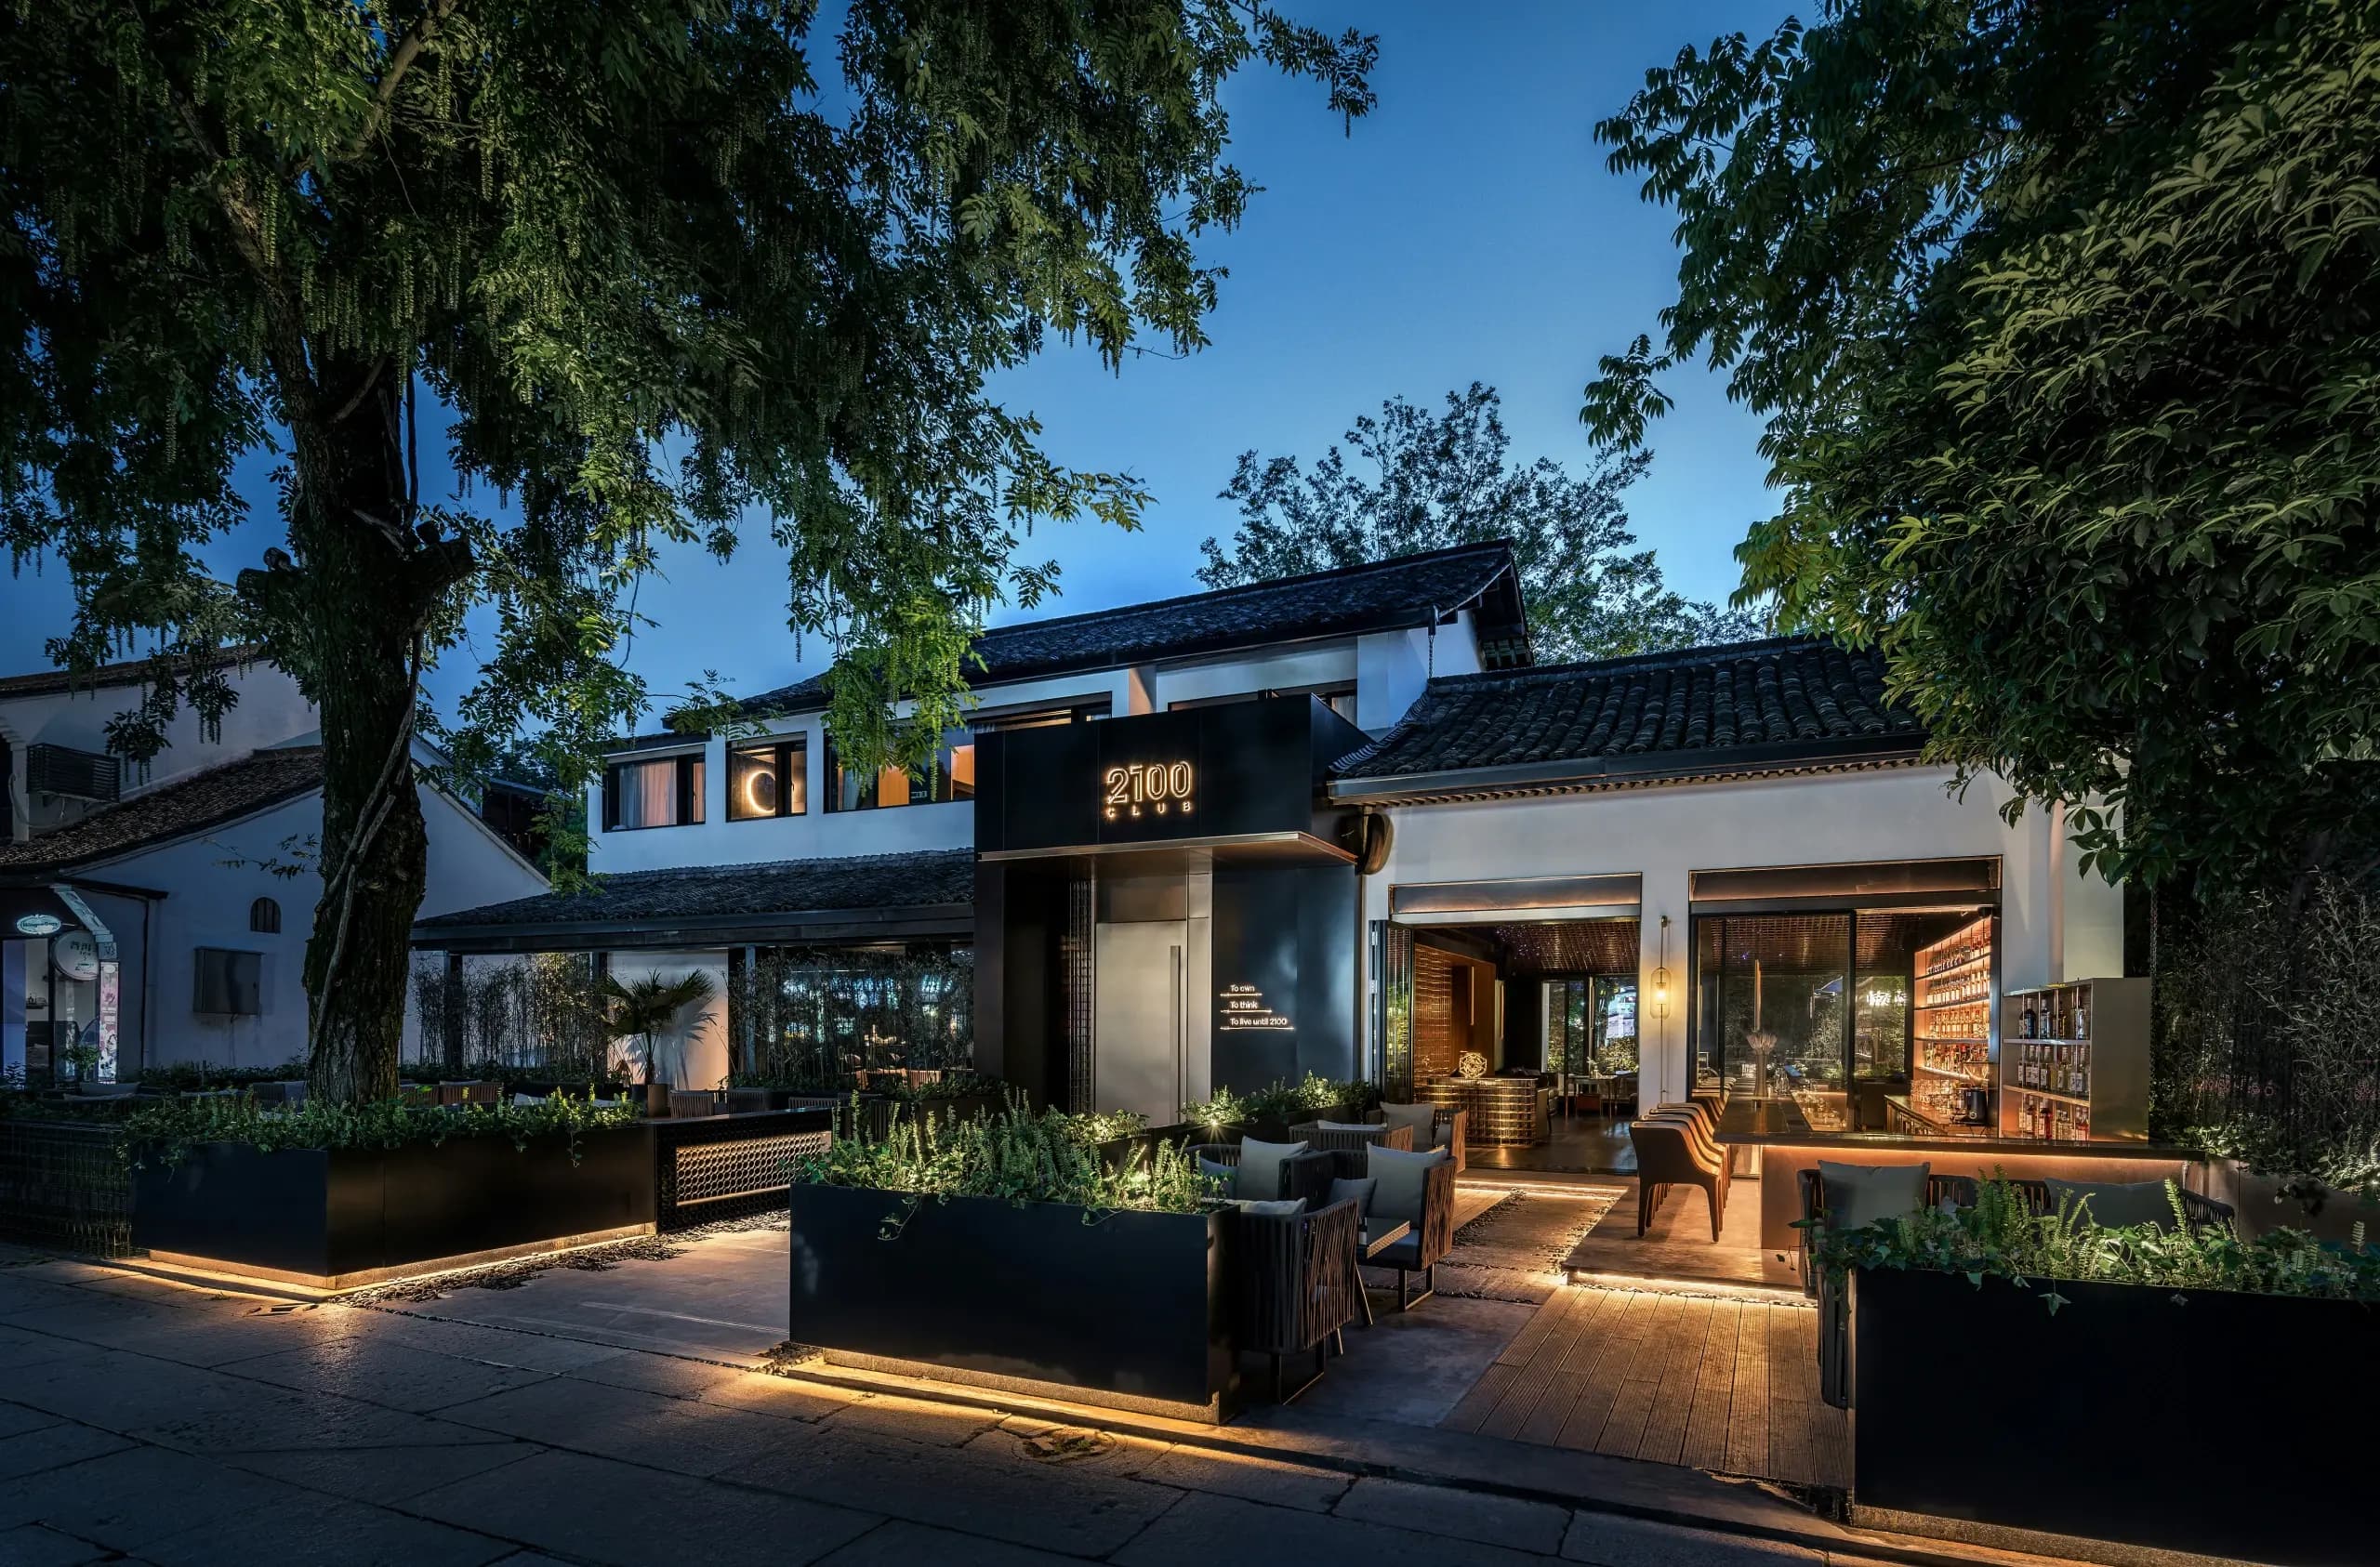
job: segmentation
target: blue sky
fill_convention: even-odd
[[[1787,10],[1780,3],[1615,5],[1603,0],[1460,7],[1323,0],[1289,8],[1332,30],[1354,24],[1380,34],[1379,108],[1346,138],[1314,87],[1251,67],[1230,86],[1235,160],[1262,191],[1236,233],[1209,237],[1206,257],[1229,269],[1207,350],[1184,362],[1137,357],[1113,375],[1088,352],[1058,349],[999,386],[1007,402],[1041,417],[1051,455],[1067,464],[1131,471],[1157,498],[1143,532],[1130,535],[1092,524],[1042,528],[1025,546],[1029,558],[1059,560],[1063,598],[1043,612],[1083,611],[1193,590],[1200,540],[1231,532],[1234,508],[1216,497],[1242,450],[1311,458],[1391,394],[1430,403],[1477,378],[1500,388],[1516,456],[1583,463],[1589,452],[1576,412],[1598,356],[1653,328],[1675,284],[1671,214],[1639,201],[1634,178],[1608,174],[1591,127],[1681,46],[1739,29],[1765,33]],[[1722,598],[1738,581],[1731,547],[1768,507],[1755,418],[1727,402],[1718,379],[1698,371],[1670,380],[1677,409],[1653,428],[1654,467],[1628,500],[1639,538],[1657,548],[1673,585],[1698,597]],[[784,565],[763,533],[727,567],[692,550],[666,561],[667,580],[645,585],[639,607],[660,624],[639,639],[630,664],[664,697],[711,667],[741,692],[780,685],[800,670],[784,621]],[[61,573],[0,579],[0,669],[33,669],[68,615]],[[254,563],[278,534],[261,455],[245,472],[260,515],[205,554],[225,575]],[[432,690],[449,695],[468,678],[468,654],[453,655]]]

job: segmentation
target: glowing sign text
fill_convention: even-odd
[[[1121,817],[1139,818],[1144,815],[1191,814],[1194,810],[1194,769],[1187,760],[1162,763],[1108,767],[1104,772],[1105,819],[1113,821]]]

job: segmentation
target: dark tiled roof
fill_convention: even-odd
[[[974,894],[974,858],[972,849],[912,853],[698,866],[602,876],[592,889],[545,894],[434,916],[416,923],[416,933],[513,925],[626,924],[640,922],[853,911],[972,903]]]
[[[1385,780],[1478,770],[1534,770],[1550,779],[1565,772],[1688,772],[1721,764],[1753,768],[1777,756],[1915,750],[1924,737],[1915,716],[1885,701],[1881,657],[1810,639],[1787,638],[1613,660],[1435,679],[1404,719],[1381,740],[1340,760],[1335,770],[1342,779]]]
[[[1504,656],[1526,660],[1520,606],[1510,545],[1497,541],[1066,617],[1031,621],[987,630],[974,645],[985,667],[970,673],[976,685],[1227,651],[1293,639],[1425,625],[1482,600],[1485,635],[1513,645]],[[824,677],[814,677],[747,700],[753,710],[792,710],[825,704]]]
[[[0,678],[0,700],[142,684],[150,678],[154,661],[144,658],[104,665],[81,674],[63,669],[52,669]],[[211,667],[253,662],[263,657],[260,646],[240,645],[220,650],[204,660]]]
[[[88,814],[74,823],[20,843],[0,844],[0,872],[11,875],[61,869],[113,858],[204,831],[318,789],[322,783],[322,752],[317,745],[256,751],[243,759],[168,783]]]

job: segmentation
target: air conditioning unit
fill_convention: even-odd
[[[106,754],[89,752],[53,744],[35,744],[27,748],[27,788],[29,795],[49,795],[99,802],[112,802],[120,797],[121,759]]]

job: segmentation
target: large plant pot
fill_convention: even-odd
[[[260,1152],[245,1144],[202,1144],[173,1167],[136,1171],[132,1229],[135,1247],[323,1287],[357,1286],[437,1263],[546,1249],[560,1242],[649,1231],[654,1220],[654,1170],[650,1129],[642,1125],[583,1132],[575,1164],[566,1138],[537,1137],[520,1150],[506,1137],[475,1137],[388,1150]]]
[[[1119,1212],[1090,1217],[1078,1206],[970,1198],[922,1201],[903,1223],[904,1194],[875,1190],[797,1184],[791,1191],[790,1337],[851,1363],[922,1363],[969,1381],[1055,1385],[1092,1401],[1219,1420],[1236,1404],[1237,1373],[1226,1300],[1230,1215]],[[882,1234],[889,1218],[900,1226],[890,1239]]]
[[[1858,1505],[2300,1567],[2369,1561],[2375,1557],[2361,1413],[2380,1406],[2380,1309],[2352,1302],[2123,1284],[2059,1284],[2069,1303],[2053,1315],[2043,1302],[2043,1280],[2025,1288],[1988,1276],[1979,1288],[1963,1275],[1878,1269],[1853,1277],[1854,1499]]]

